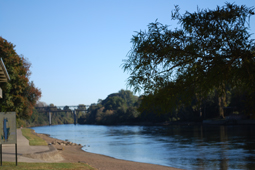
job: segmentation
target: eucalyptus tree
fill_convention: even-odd
[[[255,80],[254,76],[255,70],[255,61],[254,40],[251,39],[251,33],[249,33],[249,26],[250,18],[254,13],[254,8],[243,5],[239,6],[235,4],[227,3],[223,6],[217,6],[215,10],[207,9],[199,9],[195,12],[191,13],[187,11],[183,14],[179,13],[180,8],[177,5],[172,12],[171,18],[178,21],[179,27],[174,29],[169,29],[169,26],[161,24],[157,21],[148,25],[148,30],[136,32],[131,41],[132,47],[122,65],[124,70],[131,73],[127,81],[129,86],[133,87],[134,91],[138,91],[143,90],[147,99],[158,103],[163,111],[176,107],[182,103],[191,101],[195,95],[198,101],[207,96],[212,90],[217,90],[219,98],[219,114],[224,117],[223,113],[223,109],[225,102],[226,85],[244,87],[249,90],[250,94],[255,93]]]

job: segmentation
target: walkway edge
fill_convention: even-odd
[[[35,159],[37,159],[49,162],[58,162],[63,160],[63,159],[59,152],[56,148],[51,145],[48,145],[49,150],[39,152],[35,152],[30,154],[22,154],[21,156],[30,158]],[[32,129],[32,134],[33,134],[39,137],[36,132]],[[21,131],[22,137],[23,135]],[[32,146],[35,147],[37,146]]]
[[[49,149],[48,151],[38,152],[31,154],[23,154],[22,156],[35,159],[39,159],[44,161],[57,162],[62,161],[63,159],[58,150],[52,146],[50,145],[49,144]]]

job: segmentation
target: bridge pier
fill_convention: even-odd
[[[76,110],[73,110],[74,123],[76,126],[77,121]]]
[[[51,112],[49,112],[49,125],[51,125]]]

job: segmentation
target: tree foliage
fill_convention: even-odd
[[[117,93],[114,93],[107,96],[107,98],[103,100],[99,100],[98,104],[91,104],[88,110],[88,113],[82,116],[78,119],[78,123],[83,124],[85,123],[90,124],[119,124],[121,123],[133,121],[138,115],[138,113],[136,107],[138,101],[138,97],[134,96],[132,92],[127,90],[121,90]]]
[[[131,72],[127,83],[137,91],[144,90],[148,100],[152,99],[150,103],[157,102],[163,111],[169,110],[181,104],[191,102],[195,95],[198,103],[212,91],[217,89],[219,96],[219,104],[221,109],[225,104],[226,85],[233,87],[243,87],[251,94],[255,94],[255,79],[254,75],[255,71],[255,48],[254,40],[251,39],[251,33],[248,32],[250,16],[254,15],[254,8],[249,8],[243,5],[239,6],[231,3],[227,3],[221,7],[217,6],[216,10],[204,9],[199,9],[193,13],[187,12],[181,16],[178,5],[172,12],[172,19],[178,21],[180,27],[173,30],[169,29],[169,26],[156,22],[148,24],[148,31],[141,31],[134,35],[131,41],[133,45],[128,55],[128,59],[124,60],[123,65],[124,71]]]
[[[3,97],[0,101],[1,110],[5,112],[10,111],[15,111],[18,118],[27,118],[31,116],[35,105],[38,100],[41,96],[41,90],[35,87],[34,83],[29,81],[29,77],[31,73],[29,69],[31,65],[23,56],[20,56],[16,53],[14,45],[6,40],[0,36],[0,56],[3,60],[5,64],[7,70],[10,77],[10,81],[6,83],[1,83],[1,87],[3,91]]]

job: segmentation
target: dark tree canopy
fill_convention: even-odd
[[[128,59],[124,60],[123,65],[124,71],[130,72],[128,83],[135,91],[144,90],[145,94],[149,96],[156,94],[158,95],[158,102],[165,103],[165,107],[171,108],[177,104],[180,98],[190,101],[195,94],[201,98],[207,95],[213,90],[217,90],[220,96],[224,96],[226,85],[242,87],[246,89],[251,93],[255,93],[255,44],[251,37],[251,33],[249,33],[249,19],[254,13],[254,8],[249,8],[243,5],[241,6],[229,3],[226,4],[213,10],[207,9],[197,10],[197,12],[191,13],[187,12],[181,16],[178,5],[172,12],[172,19],[177,20],[181,27],[171,30],[169,27],[158,22],[148,24],[148,31],[141,31],[134,35],[131,41],[133,45],[128,55]]]
[[[1,83],[1,87],[3,90],[3,97],[0,102],[1,111],[5,112],[10,111],[15,111],[18,118],[27,118],[32,115],[33,108],[41,96],[41,91],[35,87],[34,83],[29,81],[29,77],[31,73],[29,69],[31,65],[23,56],[20,56],[16,53],[14,45],[6,40],[0,36],[0,56],[3,60],[5,64],[7,70],[10,77],[10,81],[6,83]]]

